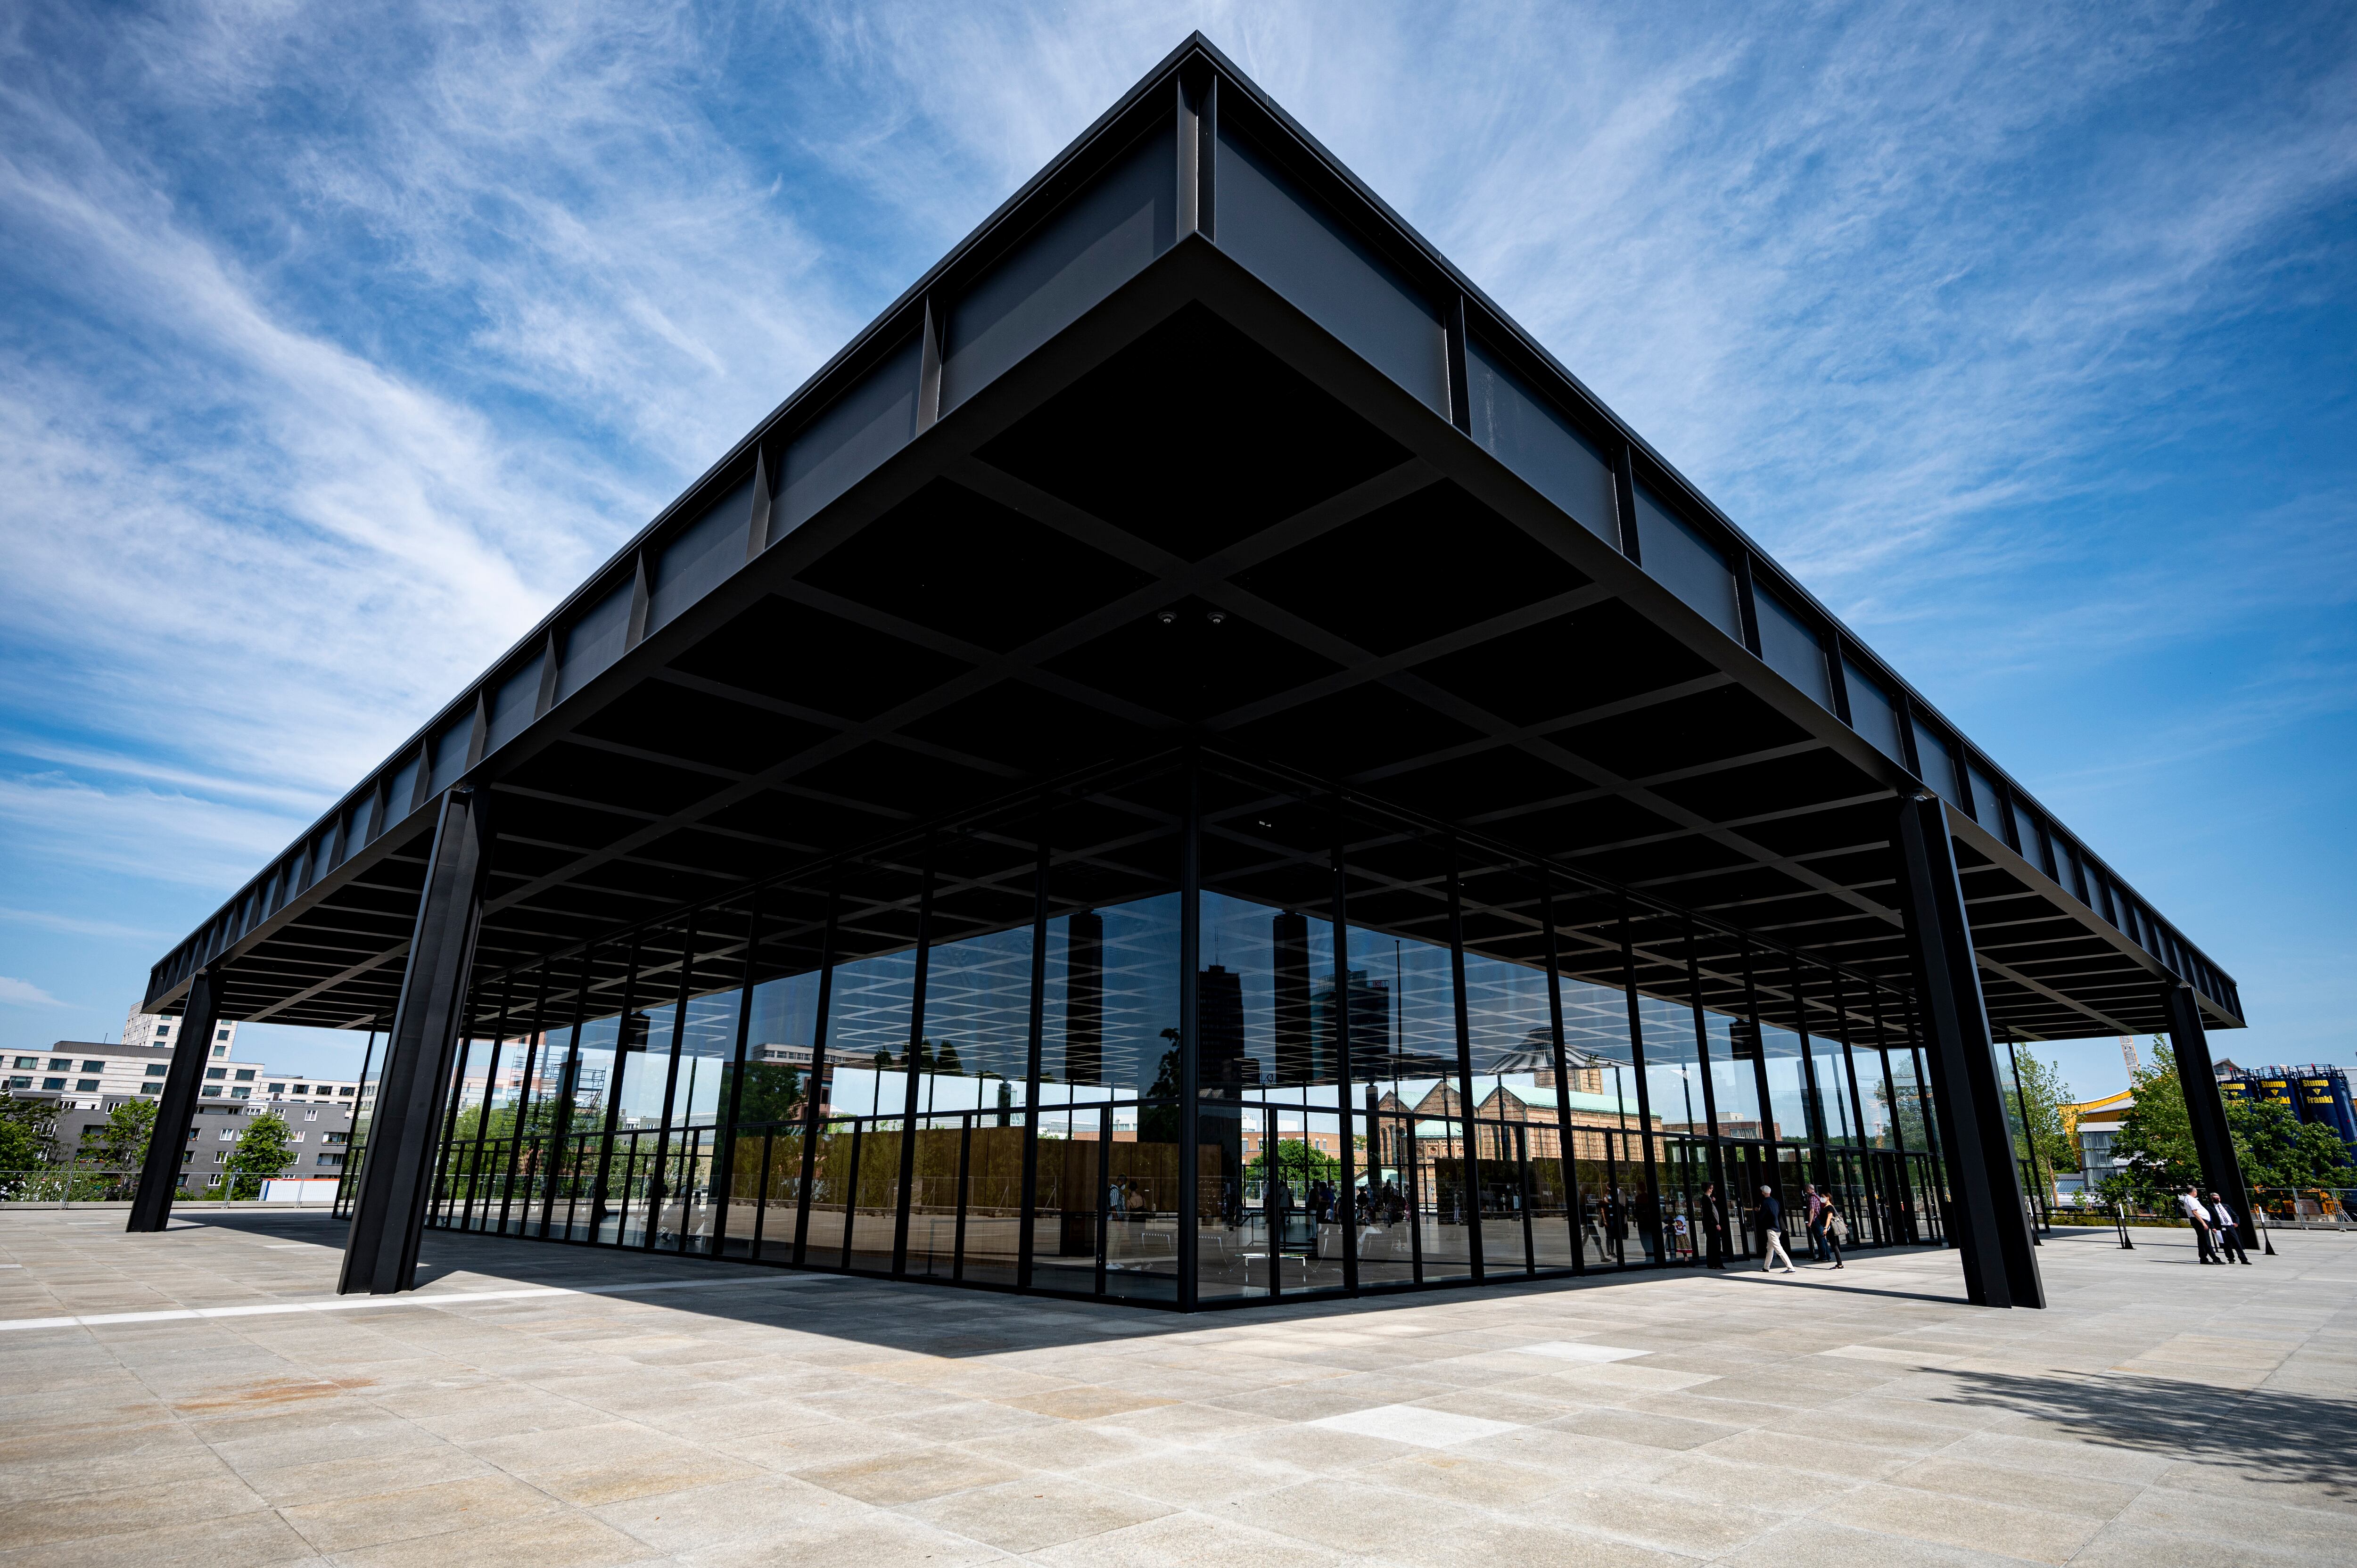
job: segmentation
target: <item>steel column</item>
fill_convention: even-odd
[[[2216,1191],[2236,1215],[2241,1240],[2245,1247],[2257,1245],[2244,1180],[2233,1149],[2196,994],[2182,980],[2167,983],[2164,996],[2172,1050],[2206,1194]]]
[[[442,800],[392,1029],[389,1035],[338,1294],[390,1294],[412,1288],[434,1166],[440,1087],[449,1075],[468,989],[490,860],[489,797],[478,789],[457,787]]]
[[[221,981],[219,965],[200,969],[189,985],[177,1040],[145,1152],[139,1186],[135,1192],[126,1233],[157,1232],[167,1229],[179,1177],[181,1156],[188,1147],[190,1126],[218,1017]]]
[[[1943,803],[1929,794],[1900,803],[1896,824],[1898,884],[1930,1073],[1938,1079],[1937,1112],[1952,1183],[1952,1216],[1969,1298],[1975,1305],[2043,1307],[2045,1301],[2024,1208],[1964,901]]]

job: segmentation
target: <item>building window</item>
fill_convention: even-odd
[[[227,1053],[227,1046],[215,1046],[212,1054],[216,1057],[224,1057]]]
[[[338,1088],[337,1093],[341,1096],[351,1096],[354,1092],[354,1089],[349,1086]]]
[[[20,1056],[15,1058],[13,1066],[20,1069],[31,1069],[38,1067],[38,1058]]]
[[[64,1089],[66,1080],[62,1078],[44,1078],[41,1087],[46,1090],[60,1090]]]
[[[217,1030],[216,1039],[221,1041],[227,1041],[231,1038],[231,1031],[230,1027],[223,1027]]]
[[[227,1069],[223,1068],[208,1068],[205,1075],[208,1079],[224,1079],[227,1076]]]
[[[348,1144],[350,1133],[342,1132],[328,1132],[323,1134],[323,1143],[331,1145]]]
[[[145,1075],[150,1078],[162,1078],[168,1074],[168,1065],[160,1063],[147,1065]]]
[[[306,1137],[305,1133],[299,1131],[290,1133],[290,1141],[298,1144],[304,1142]]]
[[[218,1173],[208,1176],[206,1185],[208,1188],[216,1188],[221,1185],[221,1176]]]
[[[345,1156],[339,1154],[329,1154],[322,1153],[316,1158],[318,1165],[331,1167],[339,1167],[343,1165]]]
[[[100,1079],[92,1078],[78,1079],[76,1083],[76,1092],[94,1092],[100,1090]]]
[[[217,1165],[225,1165],[230,1151],[219,1151],[213,1156],[213,1163]]]
[[[317,1121],[318,1114],[318,1109],[315,1106],[306,1109],[305,1115],[305,1121]]]
[[[82,1062],[81,1070],[86,1073],[102,1072],[107,1065],[103,1059],[86,1059]]]
[[[278,1094],[285,1092],[286,1085],[282,1082],[267,1084],[267,1091],[273,1094]],[[300,1092],[299,1088],[296,1092]]]
[[[48,1060],[48,1071],[56,1072],[71,1070],[72,1058],[55,1058]]]
[[[159,1094],[162,1085],[155,1082],[144,1082],[138,1086],[140,1094]]]
[[[9,1078],[6,1081],[6,1085],[10,1090],[26,1089],[30,1089],[32,1080],[30,1077],[17,1076]]]
[[[202,1087],[201,1095],[208,1097],[219,1097],[221,1092],[221,1086],[209,1084]]]
[[[255,1079],[255,1073],[253,1069],[237,1069],[234,1075],[238,1081],[250,1082]]]
[[[231,1097],[234,1099],[242,1100],[249,1098],[252,1092],[251,1088],[242,1087],[237,1087],[231,1090]]]

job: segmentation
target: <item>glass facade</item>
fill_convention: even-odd
[[[1911,1039],[1861,983],[1426,825],[1223,760],[1166,760],[896,843],[475,985],[447,1083],[431,1223],[449,1229],[1186,1308],[1610,1270],[1724,1265],[1762,1254],[1767,1224],[1809,1246],[1803,1184],[1815,1184],[1845,1212],[1853,1246],[1936,1240],[1940,1179]]]

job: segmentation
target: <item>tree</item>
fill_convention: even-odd
[[[231,1199],[248,1199],[260,1197],[262,1183],[265,1178],[277,1176],[296,1160],[286,1122],[274,1112],[253,1119],[227,1162],[231,1189],[228,1195]]]
[[[16,1175],[38,1170],[53,1159],[56,1114],[56,1101],[0,1093],[0,1175]]]
[[[134,1187],[145,1162],[156,1118],[156,1102],[150,1099],[135,1099],[120,1103],[110,1112],[105,1122],[91,1129],[84,1136],[83,1152],[86,1159],[94,1161],[106,1171],[127,1174],[114,1185]]]
[[[2167,1210],[2174,1195],[2201,1181],[2201,1173],[2172,1050],[2165,1043],[2156,1043],[2154,1063],[2134,1075],[2135,1105],[2125,1114],[2112,1145],[2114,1154],[2127,1168],[2102,1186],[2104,1197],[2115,1201],[2125,1199],[2149,1209]]]
[[[1340,1162],[1337,1157],[1321,1153],[1305,1140],[1281,1139],[1275,1144],[1276,1174],[1298,1188],[1317,1180],[1339,1182],[1340,1176]],[[1267,1151],[1265,1145],[1246,1165],[1246,1172],[1258,1176],[1266,1171]]]
[[[2245,1184],[2255,1199],[2262,1189],[2288,1189],[2343,1186],[2349,1181],[2349,1149],[2330,1127],[2319,1123],[2301,1123],[2291,1108],[2276,1101],[2234,1099],[2225,1104],[2228,1127]]]
[[[769,1063],[747,1063],[744,1069],[745,1076],[737,1116],[739,1124],[784,1123],[798,1121],[802,1113],[803,1099],[801,1072],[795,1066]]]
[[[2059,1063],[2047,1062],[2017,1048],[2012,1058],[2018,1066],[2019,1096],[2006,1095],[2007,1120],[2013,1133],[2017,1158],[2026,1159],[2034,1151],[2040,1178],[2050,1181],[2056,1171],[2077,1171],[2082,1167],[2079,1151],[2063,1122],[2062,1107],[2071,1101],[2071,1092],[2062,1077]],[[2025,1132],[2021,1112],[2026,1104],[2029,1124]]]

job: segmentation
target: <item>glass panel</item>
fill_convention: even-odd
[[[1814,629],[1800,614],[1785,606],[1773,593],[1755,587],[1754,601],[1764,661],[1817,703],[1830,710],[1832,704],[1831,687],[1824,647]]]
[[[1896,710],[1887,692],[1851,660],[1844,660],[1843,665],[1853,728],[1893,761],[1904,762]]]
[[[1432,1280],[1469,1276],[1473,1209],[1462,1125],[1455,983],[1450,955],[1447,852],[1382,823],[1354,827],[1348,852],[1351,972],[1365,977],[1366,999],[1353,998],[1352,1056],[1361,1105],[1372,1122],[1366,1184],[1376,1219],[1361,1248],[1362,1286],[1401,1278]]]
[[[1574,1217],[1584,1263],[1590,1267],[1620,1264],[1630,1249],[1631,1207],[1644,1185],[1646,1124],[1638,1101],[1624,992],[1609,982],[1622,973],[1616,910],[1603,899],[1559,895],[1554,901],[1561,979],[1568,1104],[1573,1141]]]
[[[1609,463],[1600,452],[1477,340],[1469,338],[1466,347],[1472,438],[1590,532],[1618,547],[1613,478]]]
[[[922,1106],[962,1114],[933,1117],[919,1134],[918,1177],[911,1210],[908,1268],[913,1273],[1015,1283],[1018,1266],[1022,1126],[1017,1108],[1023,1099],[1028,1059],[1032,932],[1028,924],[933,949],[930,961],[924,1028]],[[994,1202],[977,1206],[977,1174]]]
[[[962,297],[952,309],[942,371],[942,403],[944,412],[959,404],[1105,297],[1174,242],[1176,223],[1173,131],[1168,123],[1147,134],[1023,241]]]
[[[1217,1172],[1217,1223],[1204,1226],[1199,1236],[1198,1288],[1203,1299],[1342,1286],[1341,1153],[1336,1065],[1333,943],[1329,920],[1208,890],[1203,897],[1199,1009],[1202,1041],[1200,1159],[1207,1190]],[[1298,892],[1313,896],[1332,880],[1323,865],[1310,862],[1294,880]],[[1264,866],[1252,882],[1274,881]]]
[[[1641,485],[1634,490],[1641,561],[1645,571],[1729,637],[1740,639],[1741,633],[1735,577],[1723,553]]]
[[[1233,134],[1223,121],[1219,134],[1220,158],[1214,183],[1218,215],[1214,231],[1219,245],[1372,364],[1445,417],[1448,410],[1446,345],[1437,313],[1428,301],[1359,239]]]
[[[748,528],[752,509],[754,480],[749,476],[673,539],[655,560],[647,625],[650,631],[665,624],[730,575],[746,559]]]

